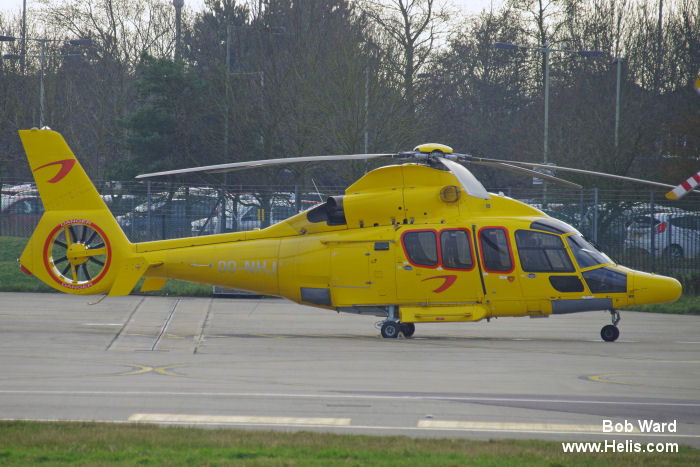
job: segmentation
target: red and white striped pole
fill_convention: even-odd
[[[674,200],[679,199],[684,196],[700,184],[700,170],[684,181],[679,185],[672,190],[665,194],[666,198]]]

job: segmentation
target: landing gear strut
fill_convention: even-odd
[[[617,326],[621,318],[619,312],[613,309],[610,312],[612,321],[612,325],[607,325],[602,328],[600,333],[603,340],[607,342],[612,342],[616,340],[619,336],[620,332]]]
[[[397,319],[396,306],[389,306],[387,312],[387,320],[381,324],[381,335],[385,338],[397,338],[400,332],[406,337],[411,337],[415,331],[415,325],[412,323],[400,323]]]

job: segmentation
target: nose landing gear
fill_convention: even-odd
[[[612,321],[612,325],[607,325],[602,328],[600,334],[602,339],[607,342],[612,342],[616,340],[619,336],[620,332],[617,326],[621,318],[619,312],[613,309],[610,312]]]

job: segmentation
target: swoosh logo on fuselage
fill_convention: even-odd
[[[444,282],[437,288],[432,292],[436,293],[440,293],[446,290],[453,285],[457,278],[457,275],[443,275],[439,276],[435,276],[424,279],[421,281],[425,281],[433,279],[443,279]]]

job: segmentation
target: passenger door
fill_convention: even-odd
[[[505,227],[497,226],[485,226],[478,229],[478,245],[482,271],[483,284],[485,289],[486,304],[490,306],[494,314],[512,314],[524,309],[522,302],[522,292],[520,282],[515,273],[515,265],[511,245],[511,239],[508,231]]]
[[[396,259],[397,263],[396,278],[397,297],[399,301],[420,304],[426,304],[434,287],[425,281],[430,277],[437,275],[438,262],[437,231],[432,229],[422,229],[418,230],[409,230],[401,233],[399,242],[403,248],[396,248]]]
[[[425,305],[443,303],[473,303],[481,300],[483,295],[473,252],[471,233],[465,228],[450,228],[441,230],[425,229],[411,230],[403,232],[400,238],[401,248],[397,248],[397,266],[396,270],[397,294],[399,300],[405,303],[412,303]]]

